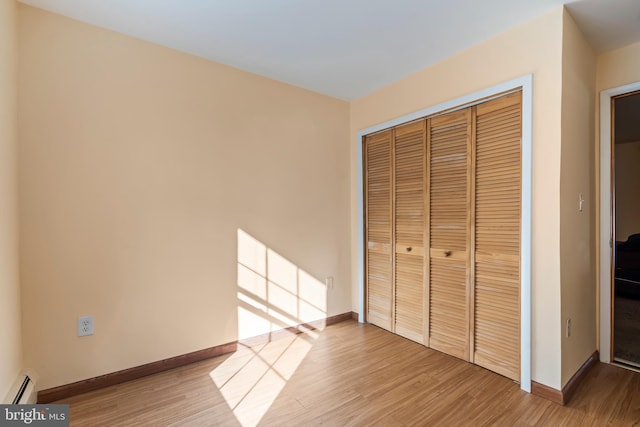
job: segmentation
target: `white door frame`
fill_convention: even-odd
[[[471,105],[475,102],[518,88],[522,88],[522,166],[521,257],[521,271],[520,275],[521,291],[521,348],[520,352],[521,360],[521,371],[520,383],[521,389],[527,392],[531,392],[531,240],[532,208],[532,111],[533,75],[529,74],[519,78],[448,101],[359,131],[355,142],[357,147],[358,175],[358,275],[359,297],[359,322],[364,322],[364,292],[364,194],[362,167],[363,167],[362,139],[365,135],[440,112]]]
[[[614,238],[613,233],[613,209],[611,160],[612,162],[612,132],[611,99],[616,96],[640,90],[640,82],[630,84],[601,91],[600,96],[600,217],[599,247],[600,251],[599,261],[600,271],[599,281],[600,285],[600,317],[599,322],[600,328],[600,343],[599,347],[600,361],[606,363],[610,363],[612,354],[611,341],[612,326],[611,319],[612,289],[611,274]]]

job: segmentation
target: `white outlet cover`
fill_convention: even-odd
[[[78,337],[92,335],[94,334],[94,320],[93,316],[82,316],[78,318]]]
[[[333,289],[334,281],[333,277],[331,276],[327,276],[325,280],[325,285],[327,289]]]

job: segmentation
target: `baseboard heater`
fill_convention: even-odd
[[[37,400],[37,395],[34,381],[27,375],[21,375],[17,380],[7,396],[6,403],[15,404],[35,404]]]

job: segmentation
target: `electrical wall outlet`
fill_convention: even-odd
[[[333,289],[334,285],[334,280],[332,276],[328,276],[330,277],[326,277],[325,282],[326,288],[329,289]]]
[[[93,316],[82,316],[78,318],[78,336],[86,336],[94,334],[94,320]]]
[[[566,324],[566,337],[570,337],[571,335],[571,319],[567,319]]]

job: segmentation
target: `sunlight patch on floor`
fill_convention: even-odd
[[[264,244],[242,230],[238,229],[237,277],[238,281],[238,350],[209,374],[239,422],[244,427],[255,426],[262,419],[310,350],[319,330],[323,329],[327,311],[327,292],[325,284]],[[250,346],[242,341],[259,337],[258,344]],[[293,327],[305,333],[297,334],[286,329]]]
[[[288,381],[293,375],[311,348],[311,340],[308,336],[297,334],[290,335],[258,346],[248,347],[240,345],[238,351],[232,355],[210,373],[210,376],[238,420],[243,427],[248,427],[257,425],[276,399]]]

